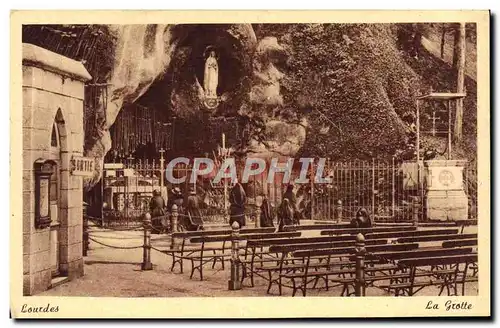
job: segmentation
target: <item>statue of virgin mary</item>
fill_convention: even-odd
[[[204,76],[204,84],[205,96],[208,98],[216,98],[217,96],[216,92],[218,83],[218,64],[215,55],[215,51],[211,50],[209,56],[206,61],[205,65]]]

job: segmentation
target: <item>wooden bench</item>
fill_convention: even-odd
[[[448,235],[436,235],[424,236],[406,237],[402,237],[397,239],[398,244],[399,243],[404,243],[421,242],[442,241],[455,240],[476,238],[477,240],[477,234],[460,234],[450,235],[446,234]]]
[[[476,238],[472,238],[468,239],[452,240],[445,241],[442,243],[442,247],[445,248],[463,247],[466,246],[477,246],[478,244],[478,239]]]
[[[463,233],[465,227],[470,226],[477,225],[477,220],[473,220],[467,219],[468,220],[447,221],[422,222],[418,224],[420,225],[418,226],[425,227],[460,227],[461,232],[459,233]]]
[[[312,225],[301,225],[297,226],[289,225],[284,226],[284,231],[299,231],[314,230],[333,229],[348,228],[350,227],[350,223],[316,223]]]
[[[473,248],[466,248],[444,249],[436,247],[437,248],[428,248],[403,251],[395,251],[371,253],[367,253],[365,259],[368,263],[376,261],[379,263],[390,263],[397,264],[398,260],[416,258],[459,255],[470,254],[473,252]],[[398,284],[406,282],[410,279],[410,274],[404,269],[399,272],[395,272],[388,275],[371,276],[365,277],[365,287],[372,286],[382,288],[373,284],[376,282],[389,280],[389,284]],[[418,271],[415,273],[415,277],[427,277],[432,276],[439,278],[444,275],[454,274],[455,269],[439,268],[432,267],[432,274],[427,271]],[[354,293],[355,287],[355,281],[354,277],[349,279],[343,279],[344,289],[347,295]],[[355,262],[355,256],[352,256],[348,259]],[[349,293],[349,287],[352,286],[353,293]]]
[[[369,233],[365,234],[365,238],[368,239],[394,238],[407,237],[428,236],[429,235],[451,235],[458,234],[458,229],[437,229],[433,230],[421,230],[409,231],[387,232],[381,232]]]
[[[436,286],[440,287],[439,295],[440,297],[445,287],[448,292],[448,296],[450,296],[450,288],[454,289],[457,297],[457,285],[462,284],[462,296],[465,291],[465,284],[467,282],[467,271],[470,264],[477,263],[477,254],[463,254],[459,255],[439,256],[411,258],[400,260],[398,264],[401,270],[407,269],[410,271],[408,281],[400,283],[384,285],[379,287],[390,290],[394,290],[396,296],[405,295],[412,296],[426,287],[432,286]],[[426,278],[418,281],[414,278],[422,277]],[[464,269],[460,270],[460,264],[464,264]],[[430,266],[430,270],[422,269]],[[448,266],[454,269],[445,269]],[[427,272],[427,276],[422,274]]]
[[[390,249],[386,247],[382,252],[371,252],[373,249],[382,251],[382,247],[367,247],[368,252],[365,261],[365,286],[375,286],[374,283],[378,281],[389,280],[391,285],[395,283],[401,283],[410,279],[410,274],[401,270],[401,269],[394,260],[398,260],[412,258],[418,258],[447,255],[446,256],[471,254],[473,248],[453,249],[417,249],[413,243],[413,250],[411,246],[405,249],[397,248]],[[343,262],[344,266],[349,263],[351,267],[348,271],[341,271],[344,276],[324,279],[326,284],[326,290],[329,288],[328,282],[332,282],[343,286],[341,296],[346,296],[354,294],[355,276],[355,271],[353,267],[355,266],[355,256],[350,254],[348,262]],[[307,285],[314,281],[313,289],[317,285],[313,278],[320,276],[325,277],[321,272],[308,272],[309,266],[304,273],[286,275],[287,278],[293,279],[298,278],[302,279],[301,284],[293,283],[293,287],[295,290],[301,290],[304,296],[306,295]],[[442,269],[438,271],[434,270],[432,274],[427,271],[420,271],[414,273],[416,277],[440,276],[454,273],[455,269]],[[314,251],[307,254],[303,252],[295,252],[293,256],[312,255],[318,255]],[[334,275],[339,273],[339,270],[326,272],[327,275]],[[352,285],[352,293],[348,291]],[[375,275],[378,271],[382,275]],[[350,277],[344,275],[349,273]]]
[[[394,232],[413,231],[417,230],[417,227],[411,226],[406,226],[404,227],[383,227],[361,228],[350,228],[334,229],[322,230],[320,234],[323,235],[331,235],[352,234],[356,234],[360,233],[364,234],[371,233]]]
[[[177,263],[180,265],[180,272],[183,273],[183,266],[182,257],[188,248],[186,244],[189,239],[195,237],[209,236],[228,235],[232,233],[232,229],[220,229],[218,230],[188,231],[182,232],[176,232],[171,234],[171,238],[180,239],[182,240],[180,247],[177,249],[165,249],[161,251],[168,255],[172,255],[172,262],[171,271],[173,271]],[[273,233],[276,229],[272,227],[266,227],[262,228],[246,228],[240,229],[240,234],[255,233]],[[225,245],[224,243],[222,247],[217,247],[213,250],[217,250],[224,249]],[[197,251],[196,247],[191,249],[193,251]],[[206,251],[211,249],[205,249]],[[198,251],[200,250],[198,246]]]
[[[475,249],[477,249],[478,243],[478,239],[476,238],[472,238],[470,239],[465,239],[457,240],[445,241],[442,243],[442,247],[445,248],[452,248],[459,247],[474,246]],[[472,278],[468,278],[469,282],[476,281],[477,281],[477,277],[478,269],[477,263],[473,263],[470,267],[472,271]]]
[[[353,246],[346,247],[298,250],[293,252],[291,258],[295,261],[301,259],[299,264],[286,268],[287,254],[287,248],[283,249],[282,257],[280,263],[281,267],[276,270],[272,270],[268,271],[269,278],[268,293],[269,293],[273,284],[277,284],[281,295],[283,286],[289,287],[293,289],[293,296],[298,289],[302,289],[304,296],[306,287],[309,282],[308,278],[312,277],[316,284],[319,278],[328,279],[328,276],[336,274],[339,270],[327,271],[329,270],[318,271],[311,273],[310,268],[317,270],[322,268],[327,269],[335,267],[340,267],[342,271],[344,266],[351,266],[353,262],[341,260],[345,257],[348,257],[356,251]],[[366,247],[367,251],[396,250],[405,250],[418,248],[418,244],[401,244],[395,245],[385,244],[381,241],[377,242],[375,240],[373,245],[369,244]],[[283,284],[283,279],[287,279],[292,282],[292,286],[287,286]],[[301,279],[306,284],[298,285],[296,284],[296,279]],[[317,263],[310,262],[313,258]],[[338,258],[337,262],[331,260]],[[295,248],[296,244],[289,247]],[[346,274],[343,270],[340,274]],[[283,246],[274,246],[277,247],[285,247]]]
[[[384,261],[392,261],[411,258],[428,257],[432,257],[444,255],[456,255],[467,254],[472,253],[473,249],[470,247],[466,247],[462,248],[453,248],[447,249],[439,248],[417,249],[413,250],[381,252],[367,253],[365,257],[367,259],[376,259]],[[354,260],[354,256],[350,259]]]
[[[232,241],[232,235],[219,235],[215,236],[202,236],[189,238],[191,243],[201,245],[194,248],[184,248],[182,252],[176,256],[180,262],[181,270],[182,273],[182,260],[191,260],[191,273],[190,278],[192,278],[195,272],[198,271],[200,275],[200,280],[203,280],[203,266],[207,263],[212,262],[212,267],[213,269],[219,260],[224,270],[224,261],[228,259],[232,254],[226,252],[231,250],[231,248],[226,246],[227,243]],[[260,233],[240,234],[238,240],[243,241],[248,240],[269,238],[292,238],[300,236],[301,232],[284,232],[280,233]],[[222,242],[222,246],[207,247],[206,243],[214,243],[216,242]],[[207,251],[211,251],[213,253],[207,253]],[[172,270],[173,270],[174,265],[173,263]]]
[[[310,237],[303,237],[291,239],[268,239],[254,240],[247,242],[246,246],[245,259],[249,255],[253,254],[258,247],[262,251],[264,247],[268,246],[286,244],[304,244],[308,243],[329,242],[352,241],[356,239],[356,235],[342,235],[340,236],[332,236]]]
[[[302,245],[297,248],[299,249],[307,246],[304,245],[321,245],[325,248],[331,247],[336,243],[347,241],[350,243],[345,245],[354,245],[355,236],[333,236],[311,237],[307,237],[279,239],[270,239],[248,240],[245,247],[244,258],[242,261],[243,267],[242,282],[248,278],[250,279],[252,288],[254,285],[254,276],[253,276],[255,264],[260,263],[261,267],[264,263],[275,262],[279,265],[282,251],[277,248],[273,249],[272,246],[283,245]]]
[[[289,279],[292,283],[293,297],[299,289],[302,291],[302,295],[306,297],[306,292],[309,284],[314,281],[314,289],[320,278],[325,281],[327,291],[329,287],[329,281],[337,283],[344,286],[341,295],[345,294],[347,285],[344,281],[346,275],[354,276],[355,272],[355,262],[349,259],[356,251],[354,247],[345,248],[310,250],[302,250],[293,252],[293,257],[301,257],[305,258],[305,262],[304,269],[295,273],[282,274],[281,279]],[[396,244],[368,245],[366,247],[367,252],[386,251],[395,251],[410,250],[418,248],[418,244]],[[329,263],[331,267],[336,266],[340,269],[326,270],[317,270],[314,265],[311,265],[313,260],[319,261],[322,256],[324,261]],[[370,272],[375,272],[379,270],[383,271],[396,268],[394,264],[390,264],[376,270],[372,268]],[[372,261],[368,260],[367,264],[375,265],[378,261]],[[338,258],[336,262],[332,262],[332,258]],[[316,271],[310,272],[313,267]]]

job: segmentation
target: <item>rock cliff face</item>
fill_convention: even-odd
[[[207,114],[214,116],[240,115],[259,119],[264,122],[264,131],[259,131],[270,136],[271,140],[251,140],[245,152],[249,152],[266,157],[276,154],[293,156],[302,145],[305,137],[305,123],[287,123],[279,117],[273,117],[272,110],[282,105],[283,99],[280,93],[280,81],[284,74],[274,65],[276,61],[286,57],[286,52],[278,43],[276,38],[268,37],[258,40],[250,24],[229,24],[227,25],[123,25],[109,26],[109,30],[114,36],[113,50],[115,54],[109,81],[107,104],[100,103],[97,111],[105,111],[106,122],[98,130],[92,144],[87,147],[85,155],[95,157],[99,162],[97,166],[102,168],[102,159],[111,148],[113,141],[110,137],[109,131],[123,106],[137,101],[151,90],[154,94],[145,96],[153,107],[168,108],[178,117],[187,117],[191,115],[199,115],[200,111],[206,111],[203,106],[203,75],[204,53],[208,46],[214,46],[220,63],[218,94],[222,96],[219,108]],[[93,178],[85,182],[89,186],[95,184],[101,176],[100,168]]]

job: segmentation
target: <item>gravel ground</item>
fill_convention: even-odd
[[[221,270],[219,262],[214,270],[208,264],[204,269],[204,280],[200,282],[196,275],[190,280],[190,263],[185,262],[184,273],[178,273],[178,266],[174,272],[170,271],[171,257],[155,250],[151,251],[153,270],[149,271],[141,271],[142,253],[142,248],[134,249],[116,249],[103,246],[91,241],[89,253],[85,260],[85,275],[79,279],[74,280],[39,294],[43,296],[139,297],[175,297],[266,296],[267,284],[265,280],[256,280],[256,287],[244,286],[242,290],[229,292],[227,283],[230,272],[228,263],[225,270]],[[111,231],[94,228],[91,234],[92,238],[109,245],[124,247],[141,246],[143,238],[141,231]],[[152,235],[152,246],[165,250],[170,244],[170,238],[163,235]],[[339,296],[341,288],[330,288],[330,290],[308,291],[308,296]],[[389,296],[386,292],[376,288],[367,288],[367,296]],[[466,295],[477,295],[477,284],[469,283],[466,289]],[[430,287],[416,294],[424,296],[437,295],[437,289]],[[283,288],[283,296],[291,296],[291,289]],[[476,227],[470,227],[465,232],[473,232]],[[308,231],[306,235],[315,235],[318,233]],[[273,290],[272,294],[277,295],[277,290]]]

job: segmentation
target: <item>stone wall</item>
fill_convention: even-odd
[[[56,121],[59,132],[60,154],[60,168],[59,207],[58,214],[60,223],[59,238],[61,247],[59,258],[61,275],[66,276],[70,279],[81,276],[83,272],[82,242],[82,177],[72,176],[69,171],[71,156],[83,156],[83,113],[84,81],[91,79],[82,64],[44,49],[28,44],[23,44],[23,207],[23,295],[32,295],[50,288],[51,284],[50,253],[50,228],[42,229],[35,229],[35,185],[34,162],[38,159],[49,159],[52,127]]]

